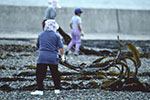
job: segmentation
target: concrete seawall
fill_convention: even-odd
[[[84,12],[81,16],[83,24],[83,28],[85,33],[112,33],[131,34],[150,34],[150,10],[131,10],[111,9],[93,9],[83,8]],[[42,31],[41,24],[44,14],[46,7],[17,6],[12,6],[0,5],[0,32],[23,32],[38,33]],[[70,33],[69,22],[71,18],[74,14],[74,9],[76,8],[62,8],[57,10],[57,17],[56,19],[59,24],[67,34],[69,31]]]

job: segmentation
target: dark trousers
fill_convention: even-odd
[[[44,88],[43,81],[46,75],[47,70],[47,66],[49,66],[52,77],[55,87],[55,89],[60,89],[60,74],[58,70],[58,65],[50,64],[37,64],[36,75],[37,80],[36,78],[38,89],[39,90],[43,90]]]

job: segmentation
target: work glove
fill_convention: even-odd
[[[63,62],[65,61],[65,56],[64,55],[60,56],[62,55],[59,55],[59,59]]]
[[[81,36],[84,37],[84,33],[85,32],[81,31]]]
[[[62,54],[61,59],[64,63],[65,59],[65,56],[63,55]]]

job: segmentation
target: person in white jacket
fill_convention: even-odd
[[[78,52],[81,45],[81,36],[85,35],[84,34],[84,33],[81,26],[82,22],[81,17],[80,17],[83,12],[83,10],[79,8],[76,8],[74,12],[75,14],[71,19],[70,23],[70,27],[72,30],[71,34],[72,36],[71,42],[69,44],[67,48],[67,50],[65,54],[68,55],[69,50],[71,49],[74,44],[75,46],[75,53],[74,53],[76,56],[80,54]]]

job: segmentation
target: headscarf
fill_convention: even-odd
[[[56,8],[60,8],[62,7],[58,4],[58,0],[49,0],[48,2],[49,6],[51,6]]]
[[[51,19],[47,20],[46,19],[45,24],[44,31],[51,31],[56,32],[59,27],[59,26],[56,22],[55,20]]]

